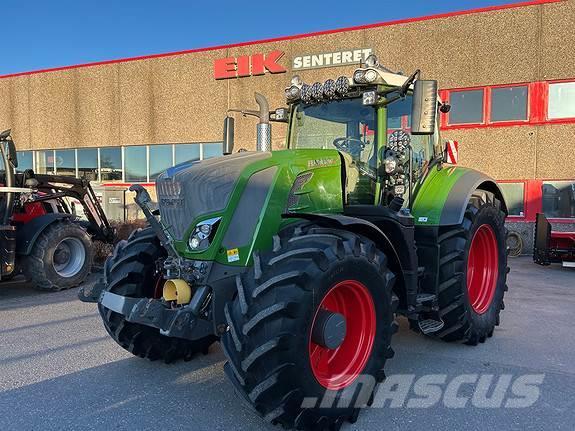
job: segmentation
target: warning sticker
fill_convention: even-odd
[[[234,262],[239,261],[239,250],[236,248],[234,249],[227,250],[227,261],[230,262]]]

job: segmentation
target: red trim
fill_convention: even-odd
[[[440,95],[443,100],[449,102],[451,92],[470,91],[484,89],[484,102],[483,111],[484,117],[482,123],[459,124],[449,124],[449,114],[441,114],[441,120],[440,125],[441,130],[469,129],[482,128],[490,128],[520,126],[529,126],[549,124],[571,124],[575,123],[575,117],[569,118],[548,119],[548,108],[549,84],[571,82],[575,82],[573,78],[548,81],[539,81],[529,83],[525,82],[506,84],[498,84],[475,87],[469,87],[446,89],[440,91]],[[491,122],[490,114],[492,99],[492,90],[495,88],[519,87],[522,86],[528,86],[528,99],[527,120],[518,120]]]
[[[483,117],[482,122],[478,123],[454,124],[449,124],[449,114],[442,118],[441,126],[441,130],[461,129],[495,127],[508,127],[520,125],[526,125],[531,124],[531,113],[534,112],[531,105],[539,102],[539,100],[534,98],[531,90],[533,83],[525,83],[498,84],[482,86],[449,89],[443,90],[443,94],[448,102],[452,93],[481,90],[483,90]],[[492,89],[505,88],[510,87],[527,87],[527,117],[525,120],[491,121],[492,93]]]
[[[542,198],[542,186],[544,182],[555,181],[561,181],[574,182],[574,179],[554,179],[546,178],[544,179],[533,179],[527,180],[523,179],[511,180],[498,180],[497,183],[520,183],[524,184],[524,216],[511,216],[507,217],[507,220],[512,222],[527,223],[534,223],[536,219],[536,213],[543,213]],[[575,224],[575,218],[547,218],[550,222],[558,224]]]
[[[546,82],[535,82],[530,84],[530,110],[531,114],[530,123],[533,124],[541,124],[545,123],[547,115],[548,93],[548,86]]]
[[[79,68],[120,63],[139,60],[159,58],[225,49],[290,40],[294,40],[311,37],[334,34],[345,32],[412,23],[423,21],[453,17],[471,14],[483,13],[516,8],[533,6],[563,2],[568,0],[535,0],[516,3],[464,10],[439,14],[396,20],[385,22],[341,28],[300,34],[222,45],[165,53],[156,54],[132,57],[73,65],[42,69],[33,71],[22,72],[5,75],[0,75],[0,79],[42,73],[59,71]]]

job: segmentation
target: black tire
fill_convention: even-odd
[[[512,231],[507,234],[506,244],[508,249],[508,256],[512,257],[516,257],[520,256],[523,250],[524,243],[521,234],[518,232]]]
[[[285,231],[274,238],[274,251],[261,255],[255,254],[253,268],[235,280],[238,288],[236,299],[226,305],[225,310],[229,330],[221,339],[228,361],[225,366],[226,373],[239,392],[265,420],[288,428],[309,429],[338,429],[344,421],[354,422],[359,413],[357,394],[348,407],[320,408],[316,405],[302,408],[302,401],[309,397],[321,400],[327,391],[315,377],[310,361],[309,345],[311,329],[316,311],[328,291],[341,280],[356,280],[366,286],[375,305],[376,324],[374,346],[361,374],[372,376],[374,382],[381,382],[385,377],[383,369],[387,359],[394,355],[390,345],[392,334],[398,329],[393,316],[398,299],[391,293],[395,276],[388,270],[386,257],[369,239],[347,232],[305,224]],[[366,398],[362,393],[363,404],[373,399],[374,384]],[[351,399],[341,388],[334,399]]]
[[[507,290],[506,280],[508,272],[506,242],[505,214],[501,209],[501,203],[491,192],[477,190],[472,196],[466,210],[463,222],[460,226],[446,228],[440,231],[439,241],[440,251],[440,268],[438,294],[440,313],[445,325],[435,336],[446,341],[458,341],[473,345],[484,342],[487,338],[492,336],[495,328],[500,322],[500,313],[504,308],[504,295]],[[481,226],[486,224],[493,230],[497,244],[497,252],[498,272],[495,284],[495,291],[486,311],[478,313],[471,304],[467,283],[467,265],[470,247],[475,234]]]
[[[112,255],[107,260],[105,264],[106,289],[114,293],[129,297],[153,297],[158,277],[156,273],[156,263],[158,259],[165,257],[166,253],[152,229],[148,228],[135,230],[127,241],[122,241],[118,243]],[[217,336],[210,336],[194,341],[161,335],[159,329],[126,321],[123,315],[114,312],[99,304],[98,306],[105,328],[111,337],[122,347],[134,355],[151,360],[162,360],[168,364],[180,360],[190,361],[197,353],[207,354],[210,346],[217,340]]]
[[[82,283],[91,272],[93,260],[93,249],[91,239],[84,228],[71,220],[62,220],[49,225],[40,235],[34,244],[30,254],[22,259],[22,271],[27,279],[31,281],[36,289],[47,291],[58,291],[75,287]],[[62,264],[57,260],[62,257],[62,243],[70,245],[65,253],[72,259],[78,255],[78,261],[68,260],[69,264]]]

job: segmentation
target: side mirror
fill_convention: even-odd
[[[414,82],[412,113],[412,127],[411,134],[416,135],[432,135],[435,129],[435,125],[437,108],[437,91],[438,85],[436,80],[418,80]]]
[[[234,117],[226,116],[224,123],[223,147],[223,155],[228,155],[233,152],[234,144]]]

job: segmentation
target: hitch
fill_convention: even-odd
[[[174,308],[167,308],[165,304],[162,300],[147,298],[132,298],[119,295],[106,291],[101,295],[100,304],[108,309],[125,316],[126,321],[143,325],[159,329],[161,334],[170,337],[182,338],[192,340],[196,340],[213,333],[213,327],[211,322],[197,317],[198,309],[194,307],[193,303],[189,306]]]

